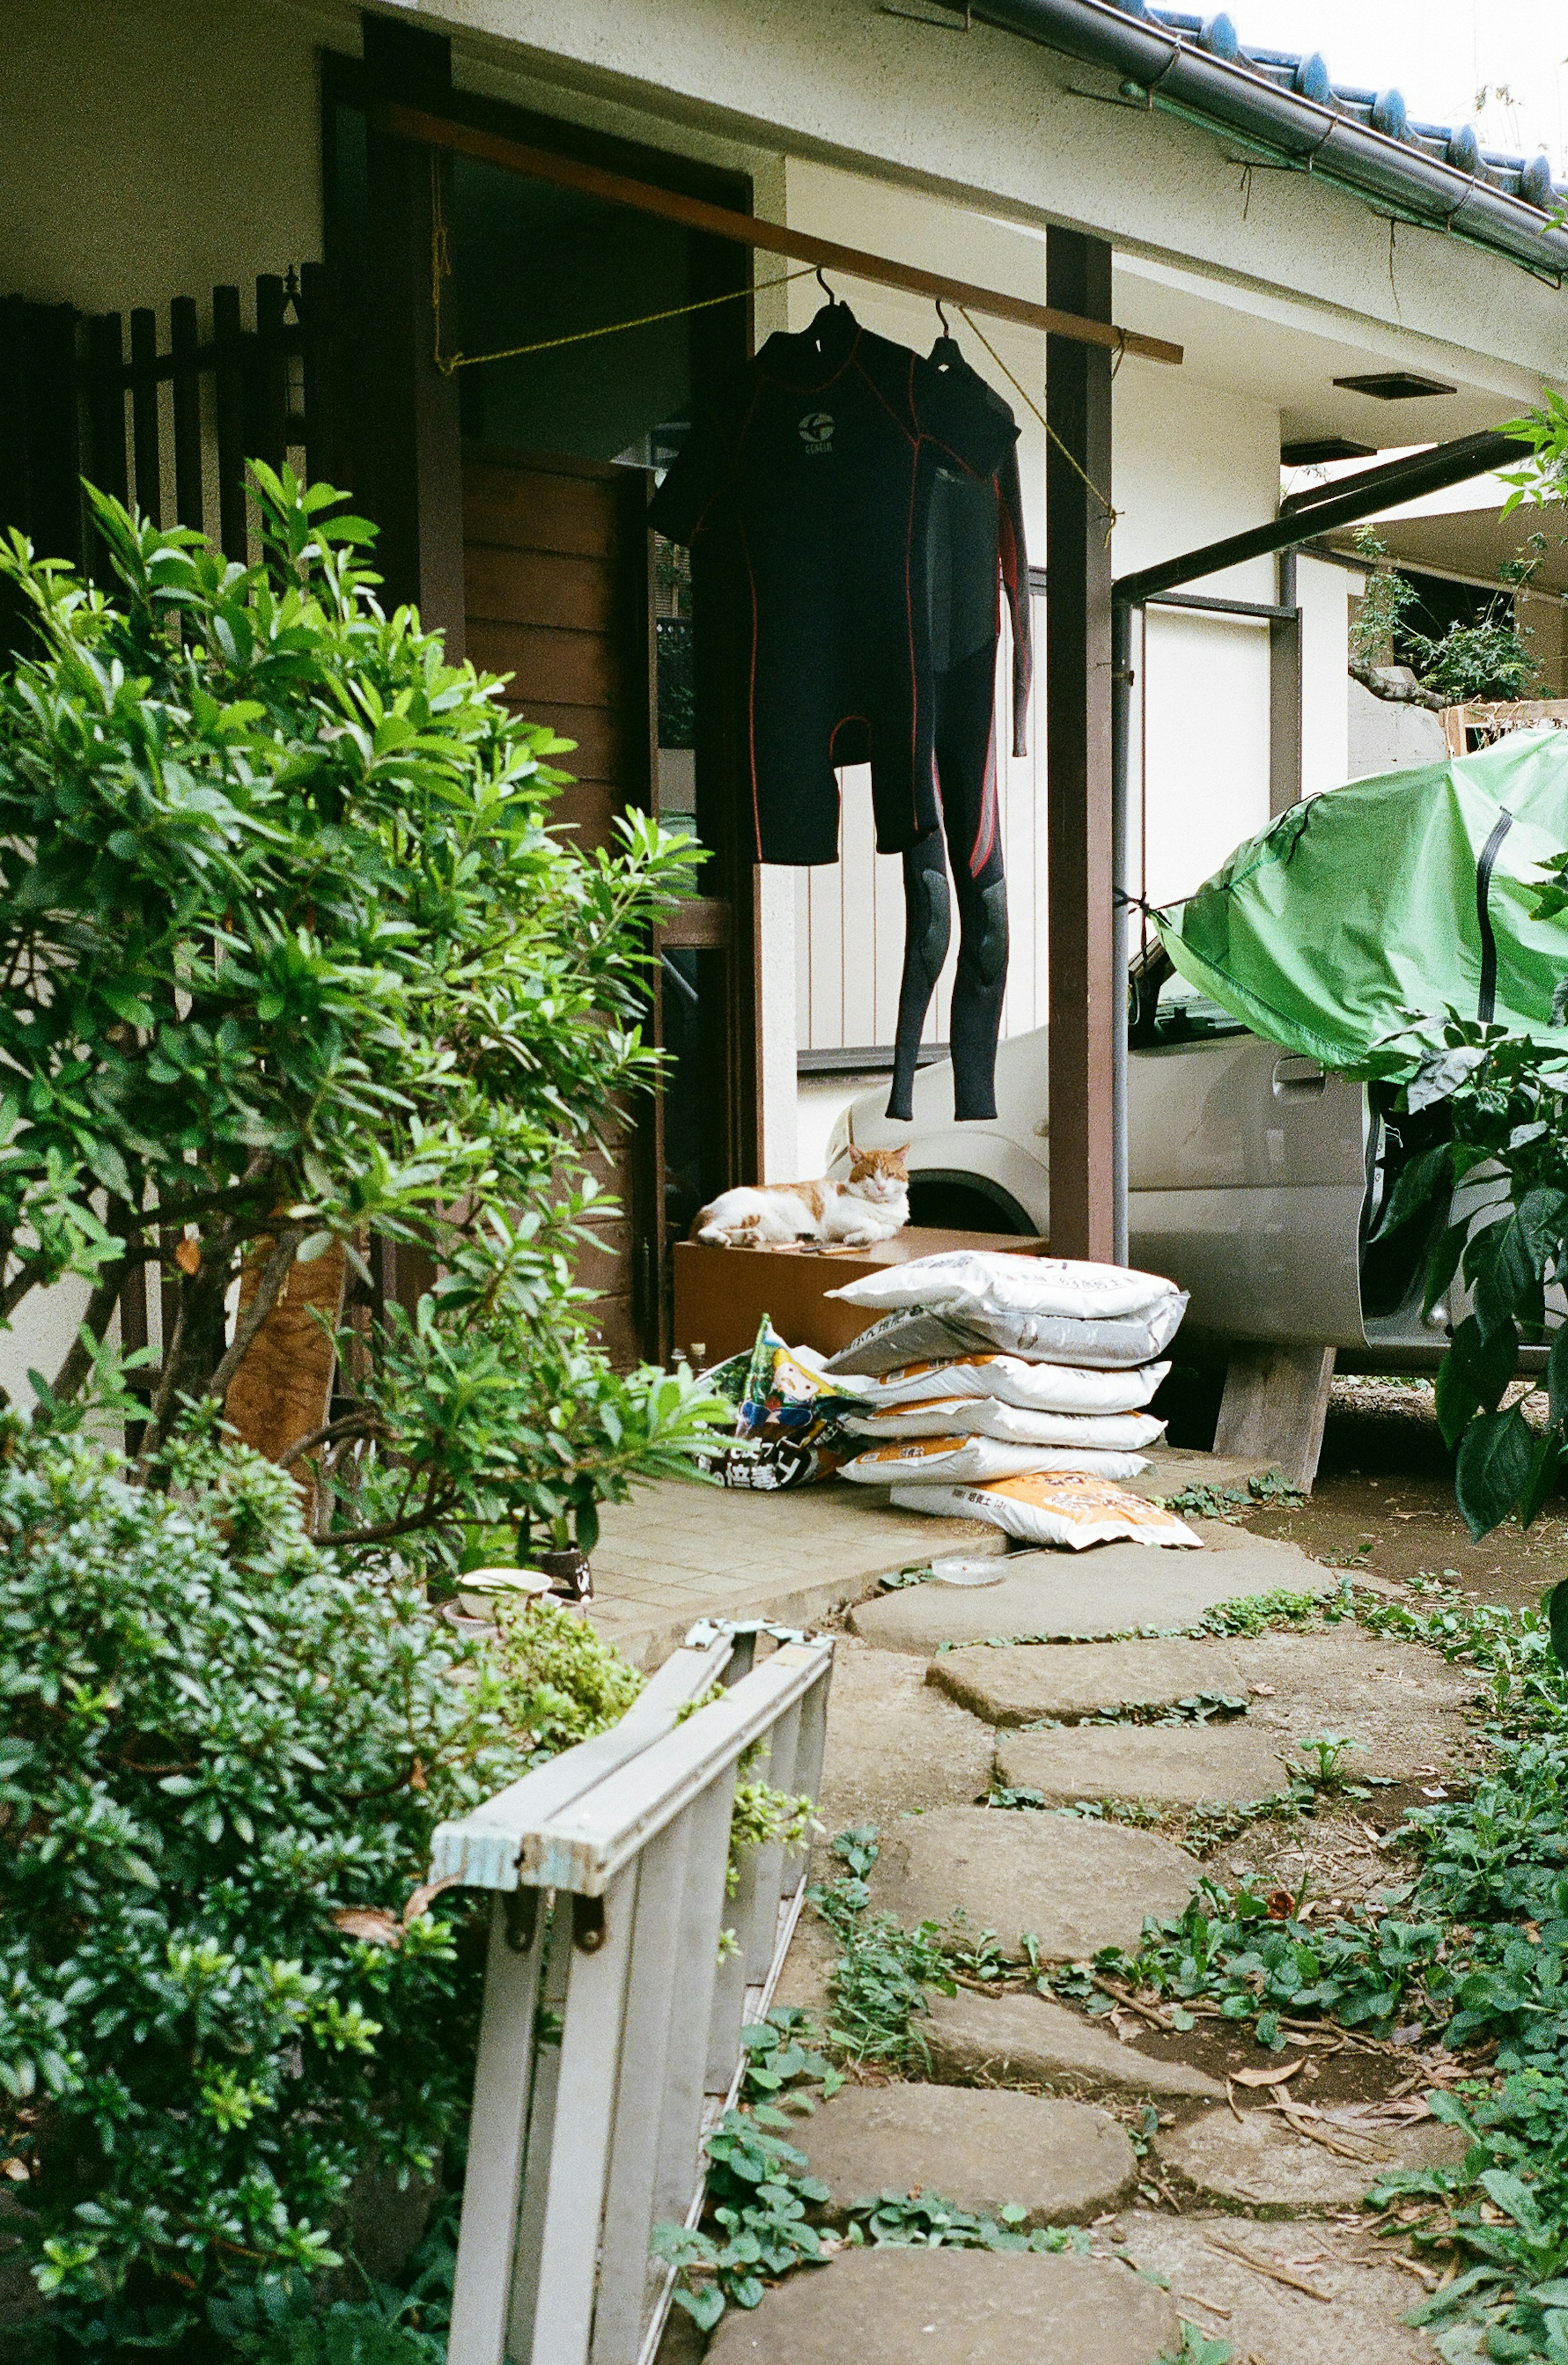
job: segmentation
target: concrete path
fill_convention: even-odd
[[[999,1530],[979,1521],[940,1520],[890,1508],[884,1489],[834,1483],[773,1496],[674,1480],[640,1489],[628,1503],[603,1507],[601,1537],[593,1555],[595,1595],[591,1621],[640,1666],[654,1667],[671,1653],[697,1618],[761,1618],[803,1625],[874,1593],[879,1577],[941,1553],[1000,1556],[1010,1548]],[[1191,1485],[1234,1489],[1269,1467],[1265,1463],[1159,1448],[1151,1450],[1149,1470],[1131,1485],[1149,1496],[1175,1494]]]
[[[1155,2364],[1182,2354],[1181,2321],[1268,2365],[1326,2365],[1373,2355],[1385,2365],[1434,2365],[1432,2338],[1403,2322],[1421,2288],[1361,2226],[1361,2201],[1382,2169],[1450,2162],[1463,2144],[1422,2111],[1418,2071],[1307,2034],[1281,2058],[1259,2048],[1247,2025],[1202,2017],[1189,2037],[1165,2014],[1133,2008],[1091,1967],[1100,1947],[1135,1945],[1146,1917],[1180,1914],[1205,1866],[1179,1841],[1198,1802],[1253,1803],[1283,1790],[1305,1739],[1334,1732],[1363,1744],[1340,1761],[1347,1778],[1426,1784],[1466,1762],[1474,1674],[1344,1620],[1303,1632],[1109,1640],[1140,1628],[1190,1629],[1216,1603],[1274,1591],[1331,1597],[1342,1580],[1291,1546],[1205,1522],[1202,1553],[1111,1545],[1083,1555],[1014,1553],[1000,1584],[970,1590],[910,1586],[855,1603],[838,1653],[823,1797],[824,1828],[872,1822],[880,1835],[868,1910],[957,1925],[971,1945],[988,1932],[1009,1956],[1079,1966],[1093,2007],[1041,1993],[1032,1977],[935,1997],[920,2021],[921,2075],[852,2084],[800,2126],[797,2137],[833,2191],[826,2221],[871,2193],[926,2191],[980,2213],[1013,2202],[1035,2223],[1087,2226],[1092,2256],[856,2247],[769,2292],[757,2312],[727,2315],[708,2352],[714,2365],[875,2365]],[[1287,1827],[1305,1849],[1346,1824],[1386,1881],[1400,1874],[1378,1851],[1378,1790],[1328,1795],[1323,1819]],[[834,1942],[808,1915],[786,1969],[779,1998],[830,2009]],[[1267,1821],[1243,1827],[1260,1866],[1271,1844]],[[1023,1788],[1042,1794],[1041,1809],[985,1803]],[[1288,2074],[1271,2086],[1255,2083],[1259,2064]]]

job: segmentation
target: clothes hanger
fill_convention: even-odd
[[[815,268],[815,276],[826,299],[824,307],[820,308],[807,333],[821,350],[833,316],[841,310],[849,318],[849,308],[834,291],[825,278],[821,265]]]
[[[962,351],[953,335],[942,299],[938,297],[933,298],[941,324],[941,333],[933,347],[930,359],[939,368],[947,368],[963,359]]]

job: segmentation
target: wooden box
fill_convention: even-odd
[[[860,1307],[826,1296],[826,1292],[886,1266],[958,1248],[1040,1255],[1048,1246],[1042,1239],[909,1226],[891,1239],[869,1248],[820,1248],[805,1242],[775,1248],[723,1248],[682,1241],[673,1248],[675,1352],[700,1368],[750,1348],[764,1313],[786,1342],[833,1355],[880,1317],[878,1309]]]

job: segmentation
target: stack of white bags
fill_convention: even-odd
[[[1160,1356],[1182,1320],[1187,1296],[1163,1278],[1102,1264],[975,1250],[953,1250],[880,1270],[829,1294],[884,1316],[824,1368],[854,1403],[841,1417],[845,1430],[866,1443],[839,1473],[853,1482],[891,1485],[893,1505],[932,1514],[984,1519],[1025,1541],[1080,1545],[1121,1536],[1163,1543],[1200,1541],[1172,1515],[1116,1485],[1149,1467],[1143,1450],[1161,1438],[1164,1425],[1146,1409],[1170,1367]]]

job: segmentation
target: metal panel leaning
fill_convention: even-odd
[[[615,1727],[558,1757],[434,1834],[431,1875],[496,1891],[477,2060],[449,2349],[450,2365],[647,2365],[668,2312],[672,2276],[648,2257],[654,2224],[695,2220],[702,2196],[701,2138],[739,2087],[745,2025],[765,2012],[803,1899],[806,1854],[767,1845],[745,1852],[733,1898],[726,1888],[736,1769],[749,1752],[772,1785],[815,1798],[820,1785],[833,1643],[781,1630],[701,1622]],[[779,1647],[754,1665],[758,1631],[773,1632]],[[721,1932],[735,1938],[721,1963]]]

